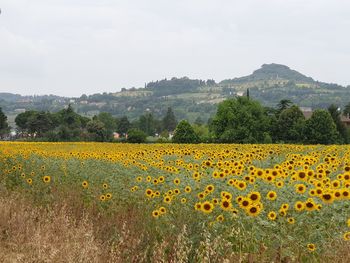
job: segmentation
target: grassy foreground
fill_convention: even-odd
[[[350,146],[240,145],[143,145],[83,143],[0,143],[0,262],[336,262],[350,262],[350,207]]]

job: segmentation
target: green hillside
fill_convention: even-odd
[[[217,104],[229,97],[245,95],[248,88],[252,97],[260,101],[267,106],[274,106],[282,99],[289,99],[301,107],[324,108],[333,103],[341,107],[350,102],[350,87],[345,87],[335,84],[330,84],[316,81],[284,65],[276,64],[264,64],[261,68],[256,70],[250,75],[242,77],[224,80],[218,83],[211,79],[207,80],[191,79],[187,77],[167,79],[147,83],[144,88],[121,89],[122,91],[111,93],[94,94],[89,96],[83,95],[78,98],[65,98],[52,95],[42,96],[21,96],[17,94],[5,93],[0,93],[0,105],[6,113],[13,116],[26,109],[57,111],[70,104],[74,107],[78,113],[88,116],[92,116],[102,111],[109,112],[116,116],[126,115],[133,120],[145,112],[151,112],[157,117],[163,116],[169,106],[173,108],[178,119],[188,119],[192,122],[199,117],[205,121],[215,113]]]
[[[222,85],[239,84],[243,84],[248,82],[271,81],[277,80],[292,81],[306,83],[314,83],[315,81],[310,77],[308,77],[294,70],[292,70],[288,67],[284,65],[272,63],[273,64],[266,64],[262,65],[260,69],[254,71],[251,75],[243,77],[225,80],[221,81],[220,84]]]

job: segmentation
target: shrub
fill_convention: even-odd
[[[147,135],[144,132],[140,130],[135,128],[136,129],[133,129],[129,130],[127,140],[127,142],[132,143],[142,143],[146,142]]]

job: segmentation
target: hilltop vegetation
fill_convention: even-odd
[[[251,75],[243,77],[225,80],[224,80],[219,84],[233,84],[251,82],[256,81],[275,80],[277,79],[293,81],[308,83],[316,82],[310,77],[308,77],[294,70],[291,70],[288,66],[273,63],[271,64],[265,64],[259,69],[254,71]]]

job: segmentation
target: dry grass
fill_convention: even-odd
[[[121,216],[116,213],[112,216],[104,215],[93,207],[85,208],[77,201],[71,198],[63,200],[49,206],[36,206],[31,200],[27,200],[19,194],[4,194],[0,196],[0,262],[123,262],[127,259],[131,259],[135,262],[140,262],[140,256],[139,245],[146,240],[138,233],[131,219],[128,223],[125,219],[127,213],[132,218],[136,218],[131,209]]]
[[[104,250],[102,242],[95,238],[92,222],[85,216],[78,221],[70,215],[65,205],[60,206],[56,206],[49,210],[42,208],[36,208],[30,205],[24,200],[14,195],[9,198],[1,197],[0,204],[0,229],[2,236],[0,243],[0,262],[97,262],[102,259]]]
[[[1,190],[0,199],[0,262],[106,262],[242,262],[272,262],[271,255],[264,254],[263,250],[258,254],[242,254],[233,252],[231,243],[221,236],[211,236],[210,231],[204,231],[198,244],[194,244],[190,237],[191,233],[184,224],[175,235],[159,238],[159,233],[154,233],[146,226],[150,223],[145,218],[141,209],[131,207],[109,214],[103,213],[95,207],[84,207],[78,196],[73,193],[64,196],[57,195],[55,200],[60,200],[45,206],[39,206],[23,194],[9,193]],[[323,262],[350,262],[350,248],[349,243],[340,242],[329,245],[334,248],[330,250],[323,256]],[[273,256],[274,262],[319,262],[317,258],[301,258],[297,259],[285,258],[280,258]]]
[[[0,196],[0,262],[103,262],[188,262],[188,255],[191,247],[185,247],[188,241],[186,228],[176,237],[171,237],[157,243],[155,236],[148,232],[142,211],[131,207],[111,214],[104,213],[95,207],[85,207],[72,192],[69,198],[60,196],[59,202],[44,206],[39,206],[31,200],[20,194],[2,192]]]

